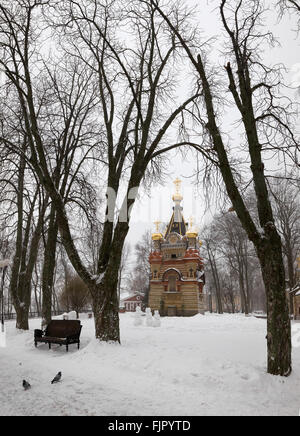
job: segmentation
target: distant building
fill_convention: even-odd
[[[198,232],[193,226],[192,222],[188,225],[185,221],[182,212],[181,202],[183,198],[179,190],[181,184],[180,180],[175,180],[176,194],[172,197],[175,204],[170,222],[164,235],[159,232],[159,222],[157,222],[157,231],[152,236],[153,243],[154,247],[149,259],[151,267],[151,273],[149,299],[149,307],[153,310],[159,310],[162,316],[192,316],[199,313],[205,313],[206,307],[203,293],[204,281],[203,260],[200,254],[201,243],[198,238]]]
[[[124,307],[126,313],[127,312],[135,312],[138,306],[142,308],[142,304],[143,298],[141,295],[134,295],[122,300],[122,307]]]

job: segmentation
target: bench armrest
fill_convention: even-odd
[[[34,336],[35,338],[39,338],[43,337],[44,333],[42,330],[36,329],[34,331]]]

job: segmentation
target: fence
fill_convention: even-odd
[[[16,320],[16,313],[4,313],[4,320]],[[29,312],[29,319],[41,318],[42,317],[41,313],[37,312]],[[62,315],[66,311],[52,311],[51,316],[53,317]],[[81,310],[80,313],[89,313],[92,311],[90,310]]]

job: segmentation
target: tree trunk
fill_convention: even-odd
[[[245,315],[248,315],[249,313],[249,308],[247,296],[245,290],[245,286],[243,274],[243,271],[239,269],[239,279],[240,291],[242,300],[242,304]]]
[[[52,302],[52,293],[54,278],[55,265],[56,255],[55,257],[57,243],[58,227],[56,219],[56,215],[54,206],[52,204],[51,208],[49,225],[46,245],[44,255],[43,273],[42,288],[42,325],[47,325],[51,322]]]
[[[18,186],[17,204],[18,210],[17,234],[16,237],[15,252],[12,267],[10,284],[9,293],[12,297],[13,304],[17,315],[17,322],[16,327],[19,328],[18,325],[22,326],[26,328],[26,324],[23,319],[24,315],[20,307],[19,297],[17,292],[22,254],[23,238],[23,220],[24,204],[23,195],[24,183],[25,165],[26,167],[25,159],[23,154],[21,154],[20,159],[19,165]],[[25,144],[24,146],[22,151],[25,151]]]
[[[118,222],[118,223],[115,229],[113,241],[111,245],[111,250],[108,264],[104,274],[102,272],[103,278],[99,277],[99,284],[94,285],[94,289],[91,289],[95,322],[96,338],[97,338],[103,341],[109,341],[120,342],[119,313],[118,283],[119,279],[119,270],[121,263],[122,253],[126,237],[128,233],[129,227],[128,222]]]
[[[117,296],[117,285],[112,283],[110,286],[100,285],[95,288],[92,293],[93,297],[92,301],[95,324],[95,335],[98,340],[109,342],[120,342],[119,313],[119,302]]]
[[[246,253],[243,260],[244,265],[245,277],[245,283],[246,289],[245,291],[248,304],[249,312],[252,313],[253,311],[253,304],[252,293],[250,289],[249,279],[248,266],[248,257],[247,253]]]
[[[28,318],[29,308],[30,307],[25,304],[21,304],[23,305],[15,305],[16,315],[16,328],[20,330],[29,330],[29,322]]]
[[[285,286],[285,273],[282,255],[280,238],[275,228],[269,234],[269,240],[263,240],[257,250],[262,270],[262,274],[265,286],[267,298],[268,328],[267,340],[268,346],[268,372],[275,375],[288,376],[291,372],[291,334],[290,321]]]
[[[288,271],[289,285],[289,289],[291,292],[296,283],[295,282],[295,276],[294,263],[293,252],[291,248],[290,249],[290,244],[286,244],[287,246],[286,252],[287,251],[286,255]],[[294,314],[294,301],[293,296],[291,293],[289,299],[290,307],[290,315]]]
[[[33,290],[34,288],[34,294],[36,309],[38,313],[39,317],[41,314],[41,308],[38,295],[38,275],[36,271],[36,264],[35,266],[35,271],[36,281],[35,279]]]
[[[217,267],[214,256],[210,249],[208,242],[207,245],[207,250],[210,264],[213,277],[215,286],[216,302],[217,310],[218,314],[223,314],[223,308],[221,296],[220,282],[219,280]]]

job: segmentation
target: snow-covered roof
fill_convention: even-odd
[[[132,295],[124,299],[122,299],[122,303],[129,301],[140,301],[142,300],[142,296],[140,295]]]

